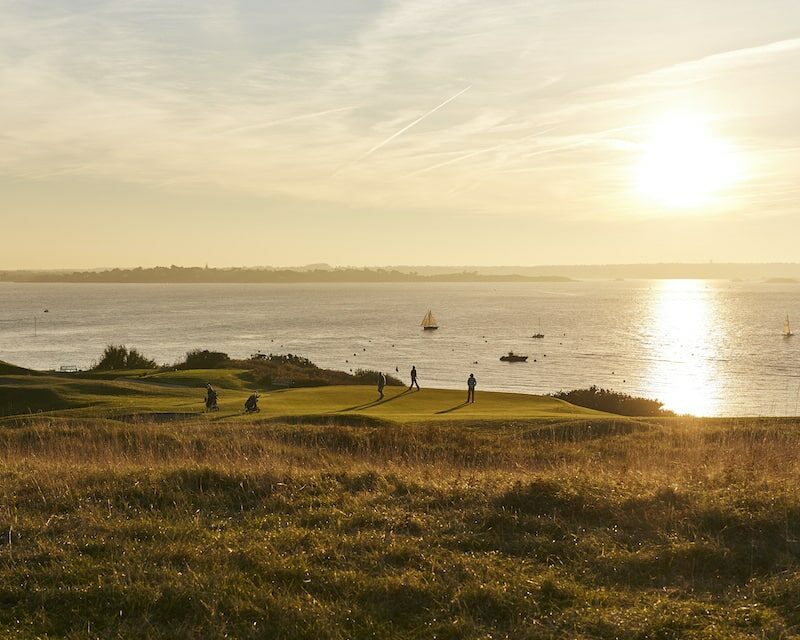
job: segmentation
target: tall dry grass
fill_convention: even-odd
[[[800,430],[793,420],[630,420],[505,422],[473,424],[396,425],[342,418],[321,424],[171,422],[126,424],[33,419],[0,430],[0,635],[47,637],[527,638],[556,637],[645,638],[792,637],[799,626],[800,495],[797,490]]]

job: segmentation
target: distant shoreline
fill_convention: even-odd
[[[569,277],[553,275],[485,274],[470,272],[425,275],[384,269],[341,269],[300,271],[234,268],[230,269],[173,267],[142,269],[115,269],[104,271],[88,271],[67,273],[47,272],[0,272],[0,281],[19,283],[71,283],[164,284],[207,284],[228,283],[232,284],[265,283],[285,284],[306,283],[456,283],[462,282],[485,283],[515,282],[524,283],[548,282],[577,282]]]
[[[681,279],[716,280],[795,284],[800,282],[800,263],[669,263],[550,265],[527,266],[523,265],[449,265],[445,266],[417,265],[335,266],[324,263],[276,267],[266,265],[230,267],[171,266],[104,268],[0,269],[0,282],[110,282],[167,283],[190,282],[202,283],[229,282],[243,283],[250,282],[312,282],[316,283],[345,282],[565,282],[593,280],[648,280]]]

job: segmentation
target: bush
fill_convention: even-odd
[[[250,370],[253,383],[263,388],[275,386],[287,386],[290,381],[292,386],[303,387],[358,384],[377,385],[378,372],[374,371],[357,370],[353,373],[319,367],[305,357],[293,354],[269,354],[257,353],[247,360],[231,360],[228,366]],[[401,381],[387,375],[387,385],[402,385]]]
[[[128,369],[153,369],[157,368],[155,361],[149,359],[135,349],[130,349],[127,357],[126,364]]]
[[[372,384],[377,385],[381,371],[358,368],[353,374],[355,384]],[[404,383],[396,377],[392,376],[387,373],[386,376],[387,386],[404,386]]]
[[[217,352],[206,350],[195,349],[187,353],[185,362],[183,366],[189,369],[210,369],[217,368],[228,365],[230,361],[228,354],[221,352]]]
[[[567,392],[559,391],[551,396],[584,407],[621,415],[642,417],[647,416],[674,416],[674,412],[663,409],[663,403],[656,400],[633,396],[601,388],[594,385],[586,389],[578,389]]]
[[[100,360],[93,368],[93,370],[100,371],[131,369],[154,369],[158,368],[154,360],[149,359],[135,349],[128,350],[125,345],[107,345]]]

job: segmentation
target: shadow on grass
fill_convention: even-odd
[[[197,418],[201,414],[193,412],[171,412],[156,411],[152,412],[144,412],[121,414],[114,417],[115,420],[128,423],[164,423],[189,420]]]
[[[371,408],[387,403],[400,398],[410,393],[410,389],[403,390],[403,392],[391,397],[380,398],[363,404],[337,410],[338,413],[353,411]]]
[[[399,426],[398,423],[386,419],[360,414],[309,414],[307,415],[283,415],[261,418],[253,422],[257,424],[298,425],[308,425],[328,427],[332,426],[343,427],[376,427]]]
[[[456,411],[464,407],[470,403],[466,400],[461,403],[453,407],[436,412],[437,416],[439,414],[445,414]]]

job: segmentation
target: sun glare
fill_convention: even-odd
[[[669,208],[686,208],[702,206],[710,203],[715,197],[720,195],[738,179],[739,167],[736,151],[724,140],[717,138],[701,118],[682,116],[663,120],[654,125],[644,145],[644,155],[637,170],[637,180],[640,190],[652,201]]]
[[[718,405],[720,376],[714,369],[714,355],[716,351],[717,329],[713,323],[716,302],[712,291],[708,290],[704,282],[699,280],[663,280],[653,288],[648,324],[653,329],[651,351],[653,356],[646,394],[663,402],[667,408],[680,413],[688,413],[698,416],[715,415],[719,409]]]

